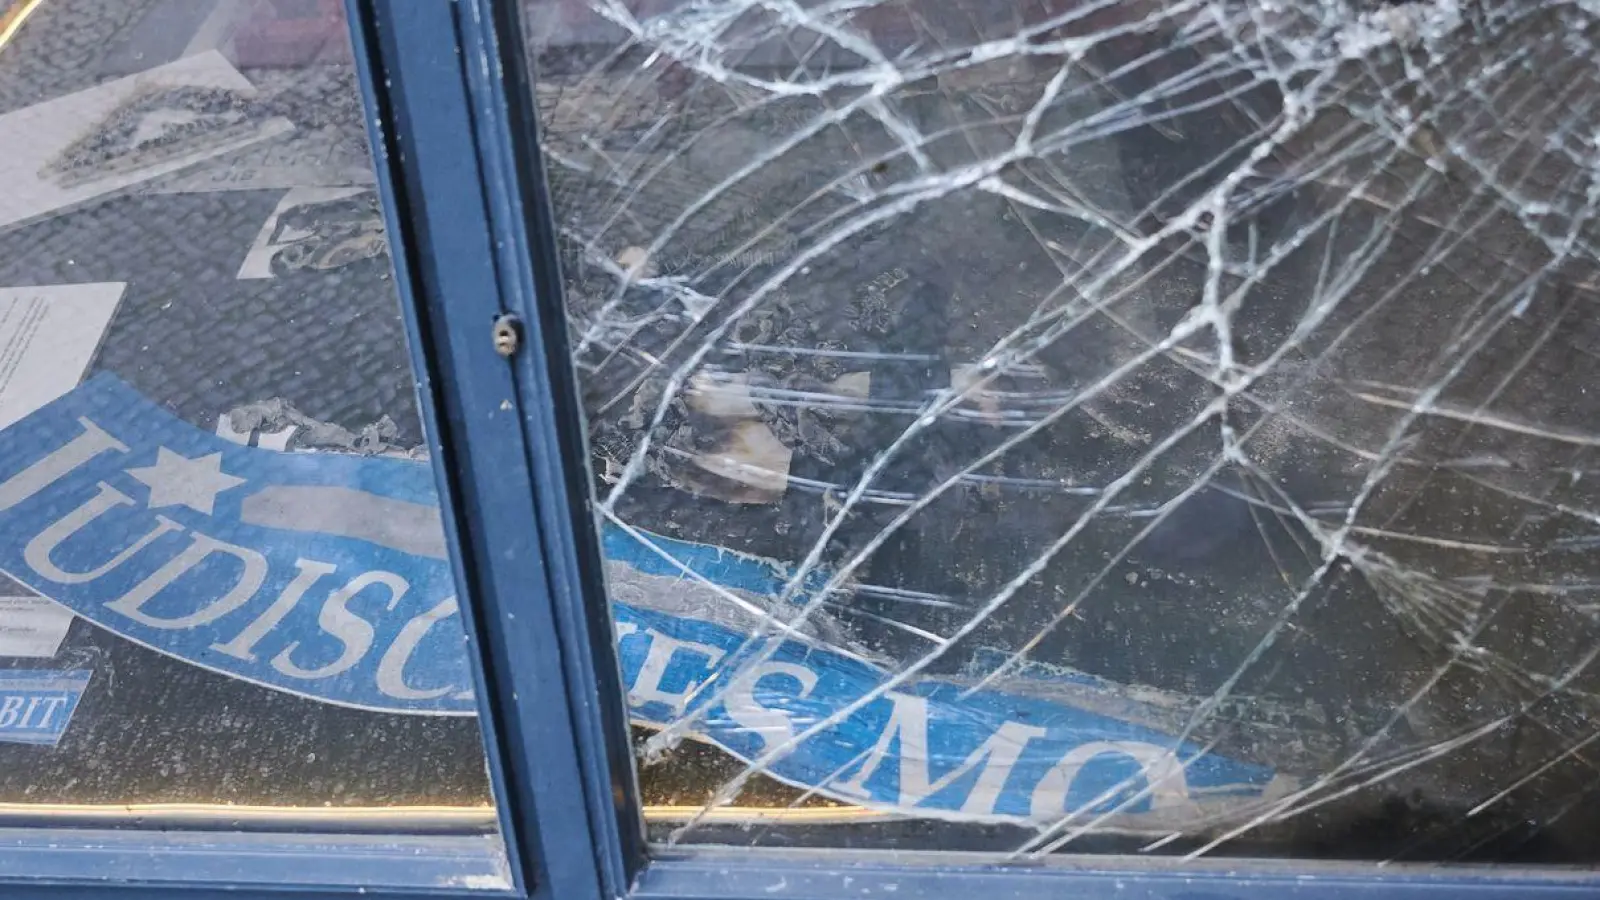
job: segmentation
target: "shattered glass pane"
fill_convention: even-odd
[[[652,835],[659,841],[990,850],[1023,856],[1099,850],[1429,860],[1590,862],[1597,858],[1600,496],[1592,473],[1600,431],[1596,245],[1600,6],[1586,0],[1020,0],[571,0],[524,4],[618,638]]]

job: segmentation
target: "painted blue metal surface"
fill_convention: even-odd
[[[27,879],[0,888],[0,896],[100,897],[244,897],[327,896],[326,892],[379,897],[425,893],[454,896],[471,890],[478,896],[509,895],[510,875],[497,843],[486,836],[400,836],[210,832],[163,832],[77,829],[70,830],[0,829],[0,878],[24,874]]]
[[[532,283],[534,269],[524,198],[541,190],[531,123],[519,118],[534,107],[506,94],[506,82],[525,77],[503,60],[519,43],[499,36],[515,4],[350,0],[351,20],[365,26],[374,131],[397,166],[380,174],[392,228],[402,226],[416,300],[409,304],[415,358],[428,362],[435,413],[429,447],[454,514],[445,520],[463,550],[453,562],[471,603],[462,613],[488,672],[483,686],[506,830],[526,875],[521,883],[539,896],[570,898],[615,896],[625,892],[624,856],[639,857],[637,806],[629,806],[627,743],[606,739],[627,733],[604,608],[585,604],[598,595],[599,565],[583,497],[582,433],[556,424],[576,422],[576,394],[552,387],[542,322],[560,314],[559,296],[539,296]],[[493,351],[491,325],[508,312],[525,321],[524,351],[510,362]],[[617,825],[631,812],[633,828]]]
[[[574,786],[583,789],[593,844],[585,858],[594,861],[601,896],[620,896],[645,858],[642,817],[637,798],[622,681],[613,644],[612,622],[605,594],[601,554],[591,505],[589,461],[577,376],[567,344],[567,320],[555,244],[555,227],[538,135],[537,105],[523,43],[519,4],[502,0],[461,0],[462,48],[477,127],[476,137],[501,279],[499,296],[506,312],[520,317],[524,348],[510,360],[517,391],[516,407],[524,429],[527,470],[532,480],[555,633],[565,674],[580,772]]]
[[[1451,898],[1494,900],[1534,897],[1569,898],[1600,896],[1595,879],[1570,873],[1499,873],[1491,869],[1293,863],[1272,861],[1216,861],[1203,865],[1164,865],[1159,861],[1080,857],[1051,864],[986,865],[937,854],[904,854],[889,858],[850,854],[786,853],[751,854],[720,851],[655,862],[641,877],[632,897],[636,900],[725,900],[778,897],[787,900],[849,900],[875,898],[981,897],[985,900],[1271,900],[1444,900]]]

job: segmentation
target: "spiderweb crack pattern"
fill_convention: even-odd
[[[1023,691],[1029,666],[1059,664],[1187,698],[1167,726],[1175,750],[1184,741],[1297,771],[1295,786],[1243,812],[1197,815],[1147,845],[1197,855],[1389,820],[1381,850],[1348,841],[1333,853],[1443,859],[1526,852],[1593,860],[1595,844],[1572,844],[1595,779],[1600,511],[1591,470],[1600,405],[1585,386],[1597,366],[1595,208],[1600,199],[1600,92],[1595,69],[1600,4],[1517,0],[1031,0],[1007,5],[950,0],[578,0],[529,8],[543,130],[563,249],[572,334],[589,412],[600,514],[610,522],[792,562],[791,576],[740,650],[746,667],[771,659],[778,635],[830,633],[891,673],[875,692],[796,728],[707,792],[706,811],[738,800],[778,759],[900,688],[932,675]],[[1160,785],[1134,775],[1089,803],[1027,826],[1015,853],[1051,853],[1123,823]],[[1262,740],[1273,702],[1311,711],[1301,741]],[[698,724],[690,715],[647,739],[646,758],[666,760]],[[734,673],[698,685],[696,702],[714,703],[739,682]],[[697,816],[674,839],[694,840]]]

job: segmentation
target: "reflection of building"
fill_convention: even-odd
[[[252,0],[247,6],[247,12],[231,34],[231,57],[240,67],[295,67],[313,64],[350,64],[350,50],[341,0]]]

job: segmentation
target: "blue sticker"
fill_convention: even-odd
[[[0,569],[107,630],[164,653],[234,677],[330,703],[382,711],[471,716],[476,707],[430,467],[415,460],[265,450],[228,442],[177,420],[109,375],[100,375],[0,434]],[[609,526],[603,533],[622,668],[634,722],[660,727],[692,715],[696,734],[748,760],[869,696],[872,701],[805,739],[771,766],[771,775],[849,802],[969,817],[1042,819],[1127,801],[1128,810],[1185,818],[1254,799],[1283,784],[1273,769],[1217,755],[1142,725],[1033,694],[968,689],[959,683],[928,677],[879,695],[889,673],[837,648],[801,639],[764,638],[745,647],[750,630],[684,594],[704,581],[735,597],[767,599],[777,596],[792,573],[782,564],[737,552]],[[828,577],[819,572],[803,582],[796,603],[816,594]],[[1115,688],[1086,676],[1082,687]]]
[[[60,741],[89,681],[91,673],[87,671],[3,670],[0,674],[0,741],[54,746]]]

